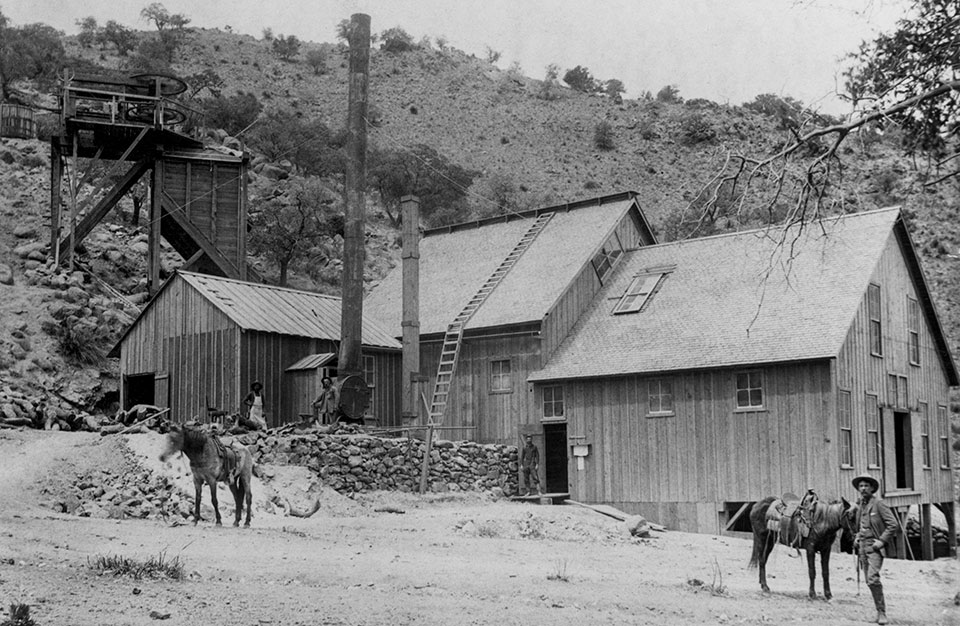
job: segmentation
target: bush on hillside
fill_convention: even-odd
[[[206,126],[213,128],[219,128],[225,130],[229,135],[234,135],[247,128],[256,120],[263,107],[254,94],[247,92],[241,92],[227,97],[222,96],[203,100],[205,112]]]
[[[97,42],[101,49],[105,48],[112,44],[115,48],[118,56],[124,57],[136,48],[138,40],[136,32],[113,20],[109,20],[103,28],[97,33]]]
[[[573,89],[585,93],[592,93],[597,91],[597,82],[586,67],[578,65],[576,67],[568,70],[563,77],[563,81],[569,85]]]
[[[717,133],[711,121],[699,112],[694,111],[686,114],[681,118],[680,125],[681,143],[687,146],[712,141],[716,138]]]
[[[271,47],[273,52],[281,59],[288,62],[299,54],[301,44],[298,38],[294,35],[285,36],[281,33],[277,38],[272,41]]]
[[[319,75],[326,72],[326,54],[320,49],[314,49],[307,52],[305,59],[308,66],[312,68],[314,75]]]
[[[334,133],[318,118],[306,118],[287,109],[272,109],[264,114],[250,132],[250,144],[259,152],[272,161],[288,160],[296,166],[301,173],[319,176],[327,176],[343,172],[344,167],[344,158],[341,150],[344,144],[344,137]]]
[[[385,52],[397,54],[415,50],[417,46],[414,41],[412,36],[403,29],[398,26],[380,32],[379,38],[381,42],[380,49]]]
[[[678,104],[683,102],[683,100],[679,95],[679,89],[674,85],[666,85],[659,90],[656,95],[656,101],[664,103],[673,103]]]
[[[781,97],[774,94],[758,94],[752,102],[744,103],[743,107],[778,121],[778,128],[782,129],[797,128],[800,124],[800,119],[804,111],[803,103],[790,97]]]
[[[613,150],[615,146],[613,129],[611,124],[605,120],[600,122],[595,126],[593,139],[594,145],[597,149],[606,151]]]

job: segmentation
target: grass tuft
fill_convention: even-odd
[[[567,571],[568,561],[565,559],[557,559],[554,563],[554,569],[552,573],[548,574],[547,579],[550,580],[554,580],[564,582],[569,582],[569,578],[567,575]]]
[[[36,626],[36,622],[30,617],[30,609],[29,605],[20,603],[11,603],[9,611],[9,618],[0,623],[0,626]]]
[[[156,557],[152,557],[144,561],[118,556],[99,556],[92,562],[88,560],[90,567],[102,575],[109,574],[116,576],[128,576],[138,580],[145,578],[157,579],[164,578],[181,581],[184,577],[184,565],[179,556],[167,559],[165,549]]]

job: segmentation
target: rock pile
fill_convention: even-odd
[[[280,437],[268,432],[243,435],[240,440],[249,445],[257,463],[303,465],[317,472],[324,483],[345,494],[375,490],[418,491],[426,445],[422,440],[407,438],[383,438],[360,434],[335,434],[303,433]],[[483,491],[499,496],[517,494],[518,451],[516,446],[463,442],[437,441],[430,453],[427,487],[430,492],[459,491]]]

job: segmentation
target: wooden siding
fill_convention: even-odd
[[[911,418],[914,487],[912,491],[921,493],[918,501],[926,503],[953,501],[952,470],[940,468],[939,431],[936,415],[937,405],[948,405],[948,383],[944,367],[933,340],[929,320],[920,314],[920,366],[910,364],[908,352],[908,297],[918,299],[916,287],[912,281],[901,249],[895,235],[891,233],[883,254],[870,280],[880,288],[882,342],[883,356],[872,356],[870,350],[870,326],[867,308],[866,290],[837,361],[837,387],[852,392],[853,467],[839,469],[843,482],[848,482],[859,473],[869,471],[880,481],[888,498],[896,492],[882,468],[867,468],[866,394],[876,395],[881,406],[882,422],[886,423],[883,450],[887,461],[893,453],[891,426],[893,409],[887,405],[888,373],[906,377],[908,393],[907,405]],[[927,403],[930,413],[931,468],[922,467],[921,420],[919,408],[921,402]]]
[[[532,412],[532,392],[525,381],[529,373],[541,367],[539,338],[529,333],[464,339],[443,423],[443,427],[462,426],[462,430],[444,431],[443,438],[469,440],[485,443],[502,443],[517,444],[520,425],[539,422]],[[430,378],[423,388],[428,398],[433,389],[441,344],[434,341],[421,343],[421,374]],[[491,362],[497,360],[510,360],[512,388],[510,393],[491,391]]]
[[[799,493],[812,486],[825,497],[847,494],[851,489],[839,484],[833,460],[836,456],[836,438],[823,436],[835,422],[830,361],[760,367],[763,376],[764,410],[742,411],[735,408],[735,370],[690,372],[667,376],[673,384],[674,415],[661,417],[648,417],[648,377],[636,376],[598,380],[568,381],[563,386],[569,444],[586,443],[592,447],[581,472],[572,458],[568,466],[571,497],[581,501],[614,503],[681,530],[716,532],[718,513],[727,501],[750,501],[789,491]],[[541,414],[542,385],[536,385],[537,415]],[[649,503],[660,503],[652,511]]]
[[[169,400],[172,419],[180,422],[198,417],[205,418],[207,405],[229,410],[237,407],[236,357],[239,332],[232,321],[183,281],[177,280],[162,291],[126,337],[121,347],[120,372],[125,375],[148,373],[168,373]]]
[[[243,267],[245,263],[243,256],[244,221],[242,164],[201,159],[181,159],[169,158],[164,160],[163,177],[164,191],[181,207],[185,216],[237,267]]]

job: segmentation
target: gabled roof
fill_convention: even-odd
[[[190,272],[179,271],[167,280],[152,302],[178,277],[194,288],[214,306],[227,316],[243,330],[258,331],[286,335],[340,341],[341,301],[338,297]],[[403,346],[377,323],[365,315],[362,326],[362,345],[400,350]],[[150,307],[149,304],[130,328],[133,328]],[[129,329],[116,345],[121,344]]]
[[[466,325],[466,330],[540,321],[578,273],[636,203],[633,192],[621,194],[472,223],[427,231],[420,242],[419,294],[420,332],[426,334],[443,332],[529,229],[535,216],[550,212],[555,214],[513,267]],[[398,264],[364,299],[364,310],[397,335],[401,336],[402,266]],[[622,242],[625,247],[634,247],[639,242]]]
[[[672,371],[830,358],[838,356],[883,251],[896,230],[905,230],[897,207],[844,216],[809,225],[801,234],[787,235],[787,246],[777,248],[774,231],[758,230],[650,246],[626,253],[613,275],[543,369],[532,374],[528,380],[550,380]],[[611,314],[633,277],[649,272],[666,272],[655,292],[638,313]],[[926,304],[927,317],[943,357],[947,376],[956,385],[957,373],[923,280],[912,272],[916,287]],[[913,246],[901,247],[908,261],[919,268]]]

